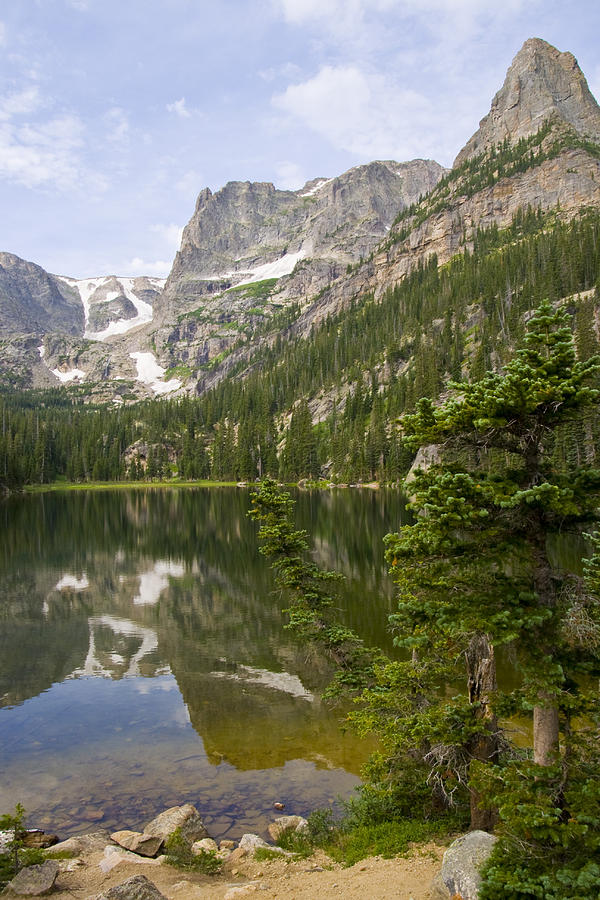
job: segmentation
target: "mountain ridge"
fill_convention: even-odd
[[[213,387],[244,359],[251,366],[253,356],[285,334],[306,337],[334,315],[369,296],[378,299],[432,257],[442,266],[458,253],[472,249],[480,228],[509,226],[516,213],[525,209],[558,210],[559,219],[568,220],[584,207],[600,207],[600,114],[575,57],[533,37],[517,52],[488,112],[449,170],[430,160],[378,161],[355,167],[337,177],[313,179],[297,191],[280,191],[270,183],[230,182],[214,194],[207,188],[200,193],[162,292],[156,292],[144,315],[118,279],[83,279],[98,292],[94,321],[90,327],[90,309],[84,309],[83,323],[60,332],[43,334],[44,357],[39,350],[39,330],[13,335],[12,346],[0,347],[0,362],[8,372],[17,355],[23,373],[22,382],[40,386],[54,381],[49,373],[83,371],[92,397],[121,401],[167,393],[200,393]],[[69,306],[77,289],[74,279],[47,276]],[[141,355],[156,374],[154,380],[141,377]]]

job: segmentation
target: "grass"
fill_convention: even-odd
[[[412,843],[423,843],[439,835],[439,823],[435,824],[417,820],[401,820],[365,825],[360,825],[346,831],[342,828],[333,832],[331,840],[324,846],[324,850],[335,860],[346,866],[351,866],[367,857],[378,856],[386,858],[407,854]]]
[[[260,299],[268,297],[272,292],[279,278],[270,278],[259,281],[243,284],[230,288],[226,293],[234,293],[243,292],[245,295],[254,299]]]
[[[238,481],[213,481],[207,480],[183,481],[173,480],[151,482],[147,481],[124,481],[71,483],[73,482],[55,482],[50,484],[32,485],[25,485],[23,489],[25,493],[39,493],[56,492],[121,490],[130,489],[141,490],[151,488],[195,488],[199,487],[208,488],[237,486]]]

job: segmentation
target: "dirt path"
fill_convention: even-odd
[[[280,860],[257,862],[251,857],[238,861],[229,873],[212,877],[181,871],[163,864],[121,862],[105,875],[98,866],[104,854],[97,851],[86,856],[83,864],[69,872],[60,872],[52,900],[88,900],[135,875],[144,874],[170,900],[235,900],[256,895],[263,900],[328,900],[342,897],[346,900],[428,900],[431,881],[439,870],[444,847],[430,844],[415,848],[407,858],[384,859],[377,857],[365,860],[350,868],[341,868],[320,852],[308,859],[291,862]]]

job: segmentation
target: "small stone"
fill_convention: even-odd
[[[14,893],[23,896],[39,896],[49,893],[53,888],[59,872],[59,867],[56,861],[47,860],[40,865],[35,865],[24,868],[13,878],[7,887]]]
[[[232,840],[228,840],[224,839],[219,842],[219,850],[233,850],[236,846],[236,842]]]
[[[274,849],[273,847],[257,835],[255,834],[249,833],[243,835],[239,844],[239,848],[252,853],[257,849],[261,848]]]
[[[248,851],[244,848],[238,847],[231,852],[227,860],[228,867],[234,865],[242,859],[248,855]]]
[[[275,802],[273,805],[274,808],[278,810],[282,810],[285,808],[285,804],[284,804],[280,802]]]
[[[281,816],[268,826],[268,830],[271,837],[274,841],[278,841],[282,834],[291,831],[299,833],[307,830],[308,826],[307,820],[300,816],[293,816]]]
[[[137,875],[131,877],[125,881],[103,893],[97,895],[96,900],[166,900],[165,896],[160,892],[156,886],[143,875]]]
[[[194,842],[191,847],[191,852],[195,855],[200,855],[203,853],[217,852],[219,848],[214,840],[210,838],[204,838],[204,839]]]

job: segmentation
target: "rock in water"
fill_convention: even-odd
[[[118,885],[101,894],[97,895],[96,900],[166,900],[165,896],[160,892],[156,886],[143,875],[137,875],[131,877],[125,881]]]
[[[465,834],[453,842],[444,854],[441,873],[442,879],[448,890],[450,896],[458,895],[464,900],[477,900],[481,882],[480,869],[489,857],[498,838],[479,829]]]
[[[182,806],[167,809],[148,824],[144,830],[144,834],[160,837],[165,840],[178,829],[185,840],[191,844],[209,836],[207,831],[196,808],[189,803]]]
[[[53,887],[59,872],[59,867],[56,861],[48,860],[40,865],[30,866],[22,869],[12,880],[6,889],[20,896],[37,896],[44,895],[50,892]]]

